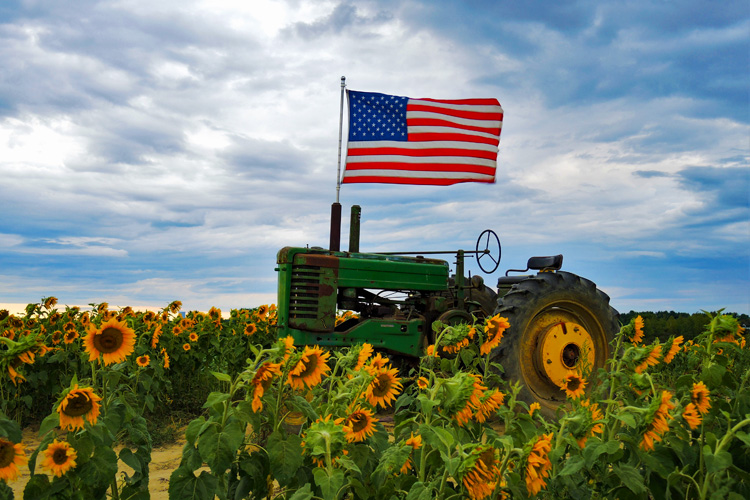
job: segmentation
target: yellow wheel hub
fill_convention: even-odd
[[[556,385],[561,385],[566,375],[580,370],[580,364],[585,363],[590,368],[594,367],[595,356],[594,343],[592,338],[585,328],[576,323],[568,321],[561,321],[550,326],[542,336],[541,341],[537,346],[536,354],[538,366],[542,366],[548,378]]]

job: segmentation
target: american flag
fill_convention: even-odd
[[[450,185],[462,182],[495,182],[495,177],[499,139],[504,112],[496,99],[473,99],[453,100],[419,99],[369,92],[347,91],[349,106],[349,128],[347,154],[343,183],[383,183],[437,185]]]

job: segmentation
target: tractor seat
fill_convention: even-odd
[[[530,270],[537,270],[542,272],[555,271],[559,270],[562,266],[563,258],[562,254],[551,256],[537,256],[529,258],[526,269],[522,270],[510,269],[506,271],[506,275],[498,279],[498,287],[507,287],[520,282],[533,276],[534,275],[519,275],[509,276],[509,272],[526,272]]]

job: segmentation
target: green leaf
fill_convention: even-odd
[[[417,482],[412,485],[406,498],[406,500],[428,500],[432,499],[433,488],[429,484],[427,485],[421,482]]]
[[[299,436],[294,434],[286,435],[286,440],[283,433],[277,431],[269,436],[266,448],[268,452],[270,462],[270,466],[274,476],[282,486],[288,484],[295,475],[297,470],[303,463],[303,456],[301,444],[302,440]]]
[[[628,426],[628,427],[635,428],[637,424],[634,416],[626,411],[622,411],[614,416]]]
[[[20,443],[23,438],[21,429],[17,422],[13,420],[5,419],[0,419],[0,436],[4,436],[9,438],[13,443]],[[57,415],[56,411],[54,415]]]
[[[637,494],[648,492],[645,486],[643,477],[635,467],[625,464],[616,464],[613,468],[614,471],[622,481],[624,485],[634,493]]]
[[[333,469],[332,473],[329,475],[327,470],[322,468],[316,468],[313,472],[315,482],[321,489],[324,500],[336,500],[339,489],[343,486],[345,476],[343,471],[339,469]]]
[[[194,446],[199,434],[200,430],[205,422],[205,417],[200,417],[191,421],[188,425],[185,433],[186,439],[188,443]]]
[[[450,455],[454,441],[454,436],[448,431],[439,427],[433,427],[422,425],[420,428],[420,433],[427,444],[439,450],[447,455]]]
[[[565,463],[564,467],[559,473],[560,476],[566,476],[574,474],[580,471],[584,466],[584,459],[579,455],[575,455],[568,459]]]
[[[54,412],[44,418],[40,426],[39,435],[44,436],[50,431],[59,425],[59,413],[56,411],[52,411]]]
[[[209,466],[212,472],[218,476],[222,475],[230,466],[234,460],[236,454],[244,439],[244,433],[242,428],[238,422],[236,420],[228,422],[223,429],[219,429],[219,424],[214,422],[200,435],[198,442],[198,448],[200,455]]]
[[[715,473],[728,468],[732,466],[732,455],[726,451],[720,451],[717,455],[712,454],[708,446],[704,446],[704,456],[706,467],[706,471],[709,473]]]
[[[230,399],[231,395],[226,393],[218,392],[211,392],[208,397],[206,403],[204,403],[203,408],[211,408]]]
[[[231,383],[232,381],[231,377],[229,375],[219,372],[210,371],[211,374],[220,381]]]
[[[118,457],[112,448],[105,446],[99,446],[94,449],[94,452],[90,460],[78,468],[78,473],[81,480],[88,485],[93,487],[111,484],[117,473],[118,468],[117,463]]]
[[[142,473],[142,467],[140,459],[128,448],[122,448],[119,455],[119,459],[134,470],[135,473]]]
[[[707,367],[702,370],[700,378],[706,383],[710,390],[714,390],[722,385],[722,379],[726,371],[725,367],[719,364],[715,363]]]
[[[46,498],[50,486],[50,482],[48,476],[44,474],[36,474],[31,476],[24,489],[24,499],[39,499]],[[11,490],[11,496],[8,498],[13,498]]]
[[[311,489],[311,485],[308,483],[303,487],[297,490],[288,500],[310,500],[315,497]]]
[[[172,473],[170,477],[168,490],[170,499],[191,500],[213,500],[217,489],[218,481],[216,477],[207,471],[202,471],[200,475],[196,477],[189,469],[180,467]]]

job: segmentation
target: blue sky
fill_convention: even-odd
[[[528,256],[564,253],[564,269],[594,280],[620,312],[726,310],[750,314],[750,5],[745,1],[644,1],[387,1],[373,2],[182,0],[75,1],[29,0],[0,3],[0,304],[25,304],[52,295],[68,306],[106,301],[114,306],[159,307],[180,299],[186,309],[251,307],[276,301],[275,255],[282,246],[327,246],[330,205],[335,199],[341,75],[350,89],[417,97],[447,98],[496,97],[505,109],[496,183],[432,187],[345,184],[341,190],[346,241],[350,205],[362,205],[362,251],[471,249],[482,229],[495,229],[503,245],[502,269],[523,267]],[[501,271],[484,279],[493,285]]]

